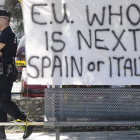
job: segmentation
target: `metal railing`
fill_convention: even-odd
[[[46,119],[45,126],[48,127],[78,126],[139,126],[140,124],[140,89],[130,89],[132,88],[124,89],[104,89],[84,88],[63,88],[59,89],[46,89],[45,98],[45,113]]]

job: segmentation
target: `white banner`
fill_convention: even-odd
[[[23,8],[24,24],[26,40],[26,55],[28,79],[28,84],[33,84],[68,85],[72,84],[77,85],[139,85],[140,81],[140,9],[140,1],[138,0],[88,0],[22,0]]]

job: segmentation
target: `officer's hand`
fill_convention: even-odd
[[[2,56],[2,52],[0,52],[0,56]]]

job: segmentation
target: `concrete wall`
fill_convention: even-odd
[[[45,98],[40,97],[32,98],[28,98],[28,109],[27,111],[26,101],[27,103],[27,98],[24,97],[20,98],[13,98],[12,101],[14,101],[22,111],[23,109],[25,113],[29,113],[29,118],[34,120],[35,121],[44,121],[44,100]],[[11,121],[13,120],[11,116],[8,115],[8,120]]]

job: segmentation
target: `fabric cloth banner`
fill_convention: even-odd
[[[66,0],[22,0],[22,4],[26,42],[26,60],[28,79],[28,84],[39,84],[62,85],[72,85],[70,84],[79,85],[140,85],[140,11],[140,0]]]

